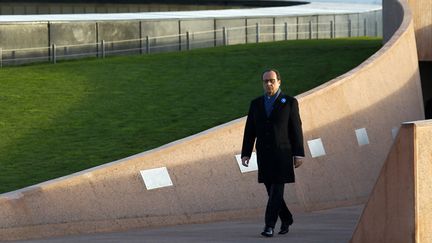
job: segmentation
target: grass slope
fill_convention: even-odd
[[[150,149],[245,115],[251,99],[262,94],[260,75],[266,67],[274,67],[281,71],[283,79],[283,88],[288,94],[295,95],[317,86],[353,68],[379,49],[381,39],[339,39],[333,40],[292,41],[243,45],[195,50],[189,52],[156,54],[63,62],[55,65],[44,64],[4,68],[0,70],[0,192],[9,191],[115,160]]]

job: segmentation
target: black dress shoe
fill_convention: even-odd
[[[264,229],[264,231],[260,234],[266,237],[272,237],[274,232],[273,233],[273,228],[271,227],[266,226]]]
[[[278,234],[287,234],[289,231],[289,226],[293,223],[289,224],[291,223],[282,223],[281,225],[280,232],[279,230]]]

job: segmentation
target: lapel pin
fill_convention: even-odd
[[[287,101],[285,100],[287,99],[283,98],[281,100],[282,103],[285,103]]]

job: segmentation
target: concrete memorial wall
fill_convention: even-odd
[[[146,37],[146,36],[150,37],[149,42],[150,53],[155,53],[169,51],[179,51],[180,47],[179,43],[180,39],[177,35],[178,35],[180,27],[179,21],[175,20],[155,20],[151,21],[141,21],[142,38]],[[158,36],[162,38],[154,38]]]
[[[1,59],[10,59],[12,64],[17,64],[27,61],[21,59],[21,62],[16,61],[15,59],[20,58],[34,58],[42,57],[42,59],[37,59],[37,61],[48,61],[49,51],[48,47],[49,37],[49,33],[47,23],[28,23],[24,24],[4,24],[0,25],[0,48],[5,49],[9,49],[9,51],[1,53],[2,55]],[[17,49],[21,49],[26,47],[26,51],[20,51]]]
[[[136,21],[109,21],[105,22],[101,22],[97,24],[98,32],[98,41],[103,40],[110,40],[111,42],[106,46],[106,50],[109,51],[135,49],[131,52],[139,53],[138,49],[139,45],[139,40],[136,40],[141,38],[140,33],[140,23]],[[124,40],[133,40],[126,42],[118,42]]]
[[[88,56],[94,56],[98,49],[97,45],[95,44],[97,39],[97,27],[95,24],[86,22],[75,22],[63,23],[51,22],[49,25],[49,43],[55,43],[58,47],[57,54],[61,59],[61,56],[66,56],[69,58],[74,58],[74,55],[79,55],[76,57],[84,57],[79,54],[85,53],[89,53]],[[94,44],[87,44],[92,43]]]
[[[183,50],[200,48],[211,47],[215,46],[215,34],[213,31],[215,27],[215,23],[214,19],[203,19],[199,20],[180,20],[180,28],[179,32],[182,34],[181,38],[181,49]],[[187,44],[187,38],[189,38],[189,42],[190,44],[188,48]],[[187,32],[189,33],[189,37],[186,36]]]
[[[432,61],[432,1],[426,0],[408,0],[410,7],[413,12],[416,37],[416,44],[417,42],[419,61]],[[385,4],[386,0],[384,0]]]
[[[431,242],[432,238],[432,234],[430,230],[432,226],[432,206],[431,195],[432,189],[431,185],[432,181],[431,175],[432,171],[432,167],[430,163],[432,160],[432,121],[420,121],[403,124],[398,136],[390,151],[369,199],[367,203],[351,240],[352,243],[372,242],[389,243],[424,243]]]
[[[376,11],[351,14],[338,14],[262,17],[204,18],[157,19],[109,20],[100,21],[96,20],[19,22],[0,22],[0,60],[2,65],[9,65],[33,62],[94,56],[98,57],[123,54],[139,54],[183,50],[201,48],[246,43],[266,42],[278,40],[292,39],[327,38],[357,36],[380,36],[382,22],[380,16],[380,10]],[[226,35],[221,31],[225,27]]]

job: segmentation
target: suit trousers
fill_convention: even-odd
[[[265,217],[265,226],[275,228],[276,223],[279,215],[282,223],[290,225],[293,223],[293,219],[292,215],[287,206],[283,198],[284,194],[284,184],[264,183],[269,197],[266,208]]]

